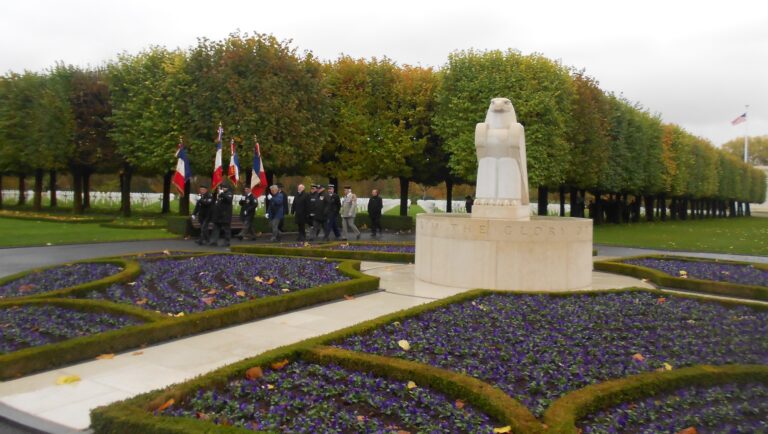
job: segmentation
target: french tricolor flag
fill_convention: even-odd
[[[260,197],[266,189],[267,182],[263,164],[261,159],[260,148],[257,140],[255,146],[251,182],[251,186],[252,194],[256,197]]]
[[[215,189],[222,183],[223,179],[222,156],[222,138],[224,130],[220,122],[218,130],[217,147],[214,165],[214,169],[212,177],[212,181],[211,190]]]
[[[172,182],[178,190],[180,195],[184,197],[185,186],[186,182],[191,178],[191,168],[189,159],[183,143],[179,143],[178,148],[175,155],[177,159],[177,163],[176,170],[173,177]]]
[[[238,184],[239,180],[240,173],[239,162],[236,153],[235,142],[233,137],[230,144],[231,157],[228,169],[228,177],[235,186]]]

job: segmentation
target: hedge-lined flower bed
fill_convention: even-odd
[[[732,297],[759,300],[768,300],[768,264],[713,260],[684,257],[657,255],[650,255],[630,258],[594,262],[594,270],[628,275],[639,278],[645,278],[660,286]]]
[[[165,411],[169,415],[207,420],[220,425],[232,425],[254,430],[300,433],[343,432],[451,432],[492,433],[495,425],[488,416],[475,410],[461,401],[453,400],[411,381],[397,381],[366,373],[346,369],[334,364],[325,365],[298,361],[283,366],[279,363],[273,366],[281,369],[266,369],[261,376],[233,380],[221,389],[201,389],[179,406],[174,406]]]
[[[146,260],[140,260],[142,272],[135,282],[116,284],[102,290],[96,290],[84,295],[84,298],[106,300],[134,304],[146,309],[173,314],[199,312],[228,306],[253,299],[280,295],[313,287],[342,282],[350,279],[338,270],[338,263],[301,258],[236,255],[206,255],[181,259],[177,258]]]
[[[0,286],[0,299],[15,297],[23,297],[40,294],[81,285],[115,275],[123,271],[122,267],[113,263],[105,262],[79,262],[52,267],[12,276],[3,280]]]
[[[348,242],[331,242],[318,244],[306,243],[296,243],[272,245],[264,244],[241,245],[232,247],[233,252],[264,254],[273,254],[311,257],[347,259],[390,262],[411,263],[415,262],[415,248],[414,244],[400,243]]]
[[[22,349],[34,347],[62,341],[67,339],[91,335],[143,323],[138,318],[106,312],[90,312],[52,305],[34,304],[7,306],[0,308],[0,354],[8,353]]]
[[[652,292],[636,291],[568,296],[495,294],[446,306],[382,326],[368,333],[349,337],[335,344],[342,348],[416,361],[474,376],[497,386],[526,405],[536,416],[541,415],[551,402],[568,392],[605,380],[659,369],[663,370],[698,364],[768,363],[768,312],[742,306],[728,307],[721,304],[680,297],[662,297]]]
[[[584,434],[614,432],[651,433],[676,433],[692,426],[699,433],[738,433],[749,434],[763,432],[768,432],[768,383],[747,383],[710,386],[695,386],[682,388],[673,392],[654,396],[641,400],[624,403],[589,415],[580,420],[578,424]]]
[[[747,285],[768,286],[768,269],[758,268],[751,264],[738,264],[715,261],[688,261],[671,258],[660,258],[649,257],[629,259],[622,262],[629,264],[655,269],[670,275],[682,278],[687,278],[725,282]]]

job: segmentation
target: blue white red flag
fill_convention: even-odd
[[[733,124],[731,125],[737,125],[739,124],[747,121],[747,113],[743,113],[743,114],[734,119],[731,123]]]
[[[231,157],[228,169],[228,177],[235,186],[239,183],[240,170],[239,163],[236,153],[234,137],[230,144]]]
[[[214,165],[214,169],[212,177],[212,181],[211,190],[216,189],[223,180],[222,155],[222,138],[224,130],[223,129],[221,123],[220,124],[218,130],[217,146]]]
[[[183,143],[179,143],[178,148],[175,155],[177,159],[177,163],[176,170],[173,177],[172,182],[178,190],[180,195],[184,197],[185,186],[186,182],[191,178],[191,168],[189,159]]]
[[[260,152],[260,147],[257,140],[255,146],[251,182],[251,186],[252,194],[256,197],[260,196],[266,189],[267,182]]]

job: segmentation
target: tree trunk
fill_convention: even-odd
[[[560,215],[561,217],[565,217],[565,196],[566,192],[565,185],[560,185],[559,190],[559,195]]]
[[[645,213],[646,221],[651,222],[654,220],[654,200],[656,198],[652,195],[647,195],[643,198],[645,199]]]
[[[173,175],[173,171],[169,170],[164,174],[163,181],[163,188],[162,199],[161,214],[168,214],[170,211],[170,196],[171,180]]]
[[[446,212],[448,213],[452,213],[452,195],[453,181],[449,176],[449,178],[445,180],[446,188]]]
[[[678,198],[676,197],[672,197],[670,205],[670,214],[671,220],[677,220],[678,214]]]
[[[570,213],[571,217],[584,217],[580,213],[579,200],[578,202],[579,196],[578,191],[575,187],[571,186],[569,189],[569,200],[571,212]]]
[[[658,198],[658,206],[660,210],[660,220],[662,221],[666,221],[667,215],[666,199],[666,195],[662,193]]]
[[[538,215],[543,216],[547,216],[548,200],[548,186],[538,186]]]
[[[733,200],[729,200],[729,217],[734,218],[732,217],[736,217],[736,210],[735,201]]]
[[[81,169],[77,168],[73,168],[71,171],[72,175],[73,189],[73,212],[76,214],[83,214],[83,209],[82,174]]]
[[[83,184],[83,209],[87,209],[91,208],[90,197],[90,179],[92,172],[91,170],[84,171],[82,180]]]
[[[408,215],[408,197],[409,179],[404,177],[399,177],[400,187],[400,215],[404,216]]]
[[[35,183],[34,187],[33,208],[36,211],[40,211],[42,208],[42,201],[43,179],[44,173],[42,169],[35,169]]]
[[[751,211],[750,204],[749,202],[745,202],[745,216],[750,217],[751,217]]]
[[[132,173],[131,169],[126,167],[123,171],[122,176],[121,206],[122,217],[131,217],[131,183]]]
[[[601,191],[597,190],[594,195],[595,197],[593,207],[590,213],[590,218],[592,218],[595,224],[601,224],[603,221],[603,203]]]
[[[19,196],[18,201],[18,205],[25,205],[26,203],[26,176],[22,174],[23,175],[19,175],[18,180]]]
[[[245,186],[251,186],[252,176],[253,171],[252,168],[248,168],[245,172]],[[185,195],[186,197],[186,192]]]
[[[738,203],[738,208],[737,215],[740,217],[744,216],[744,210],[743,206],[744,202],[740,201]]]
[[[189,215],[190,211],[190,203],[191,187],[191,183],[189,179],[185,181],[184,192],[184,196],[180,198],[179,210],[179,214],[184,216]]]
[[[50,203],[49,207],[53,208],[57,207],[57,174],[56,170],[50,170],[49,175],[49,181]]]

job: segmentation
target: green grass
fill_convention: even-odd
[[[416,214],[425,213],[425,210],[419,206],[414,204],[408,208],[408,216],[415,217]],[[401,207],[397,206],[385,212],[384,215],[392,215],[396,216],[400,215],[400,208]]]
[[[697,252],[705,252],[768,256],[768,218],[745,217],[741,218],[726,218],[627,224],[621,225],[599,225],[594,227],[594,243],[599,244]]]
[[[164,229],[117,229],[101,227],[98,223],[64,223],[35,221],[4,218],[0,218],[0,242],[0,247],[12,247],[67,244],[102,242],[139,240],[169,238],[178,237]]]

